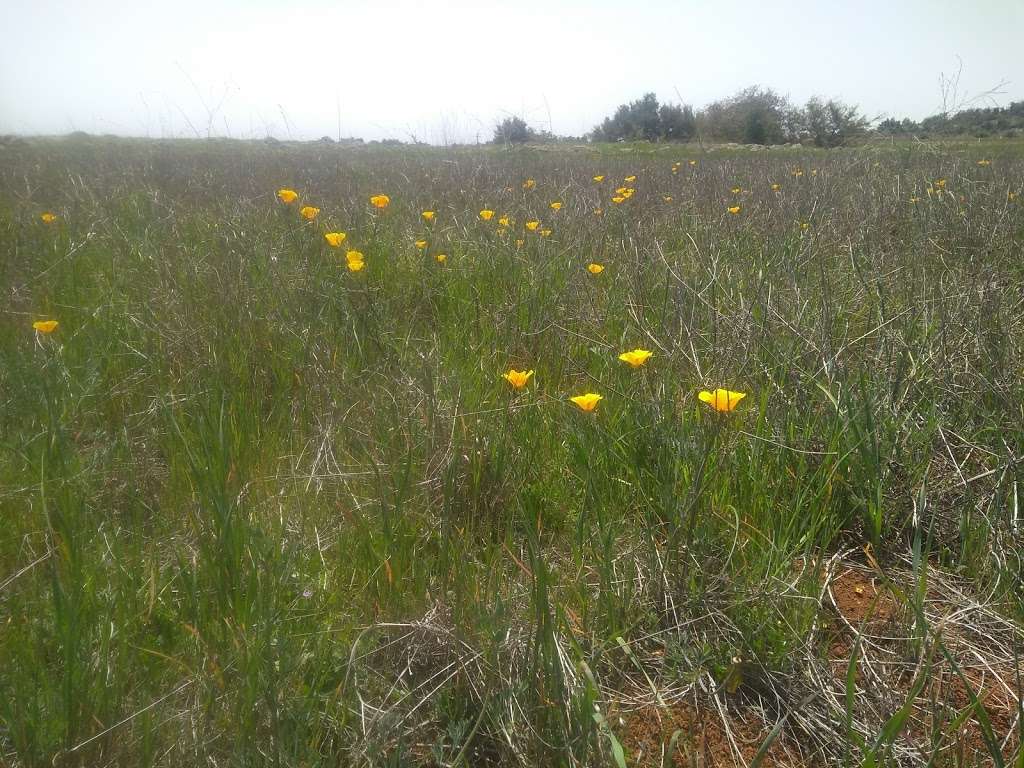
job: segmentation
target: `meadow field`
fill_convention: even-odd
[[[1024,641],[1024,146],[1020,142],[880,143],[840,150],[643,145],[441,148],[218,141],[153,141],[81,137],[0,144],[0,766],[1022,766]]]

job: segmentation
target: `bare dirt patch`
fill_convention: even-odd
[[[632,766],[730,767],[740,764],[749,765],[771,730],[756,713],[729,713],[728,730],[724,725],[718,712],[713,708],[698,708],[689,703],[675,703],[666,708],[650,705],[621,714],[612,719],[613,728],[627,751],[627,763]],[[784,730],[769,748],[761,764],[769,768],[794,768],[813,765],[800,754],[799,749]]]

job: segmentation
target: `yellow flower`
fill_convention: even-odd
[[[626,200],[627,198],[623,196],[619,195],[620,196],[615,196],[611,198],[611,201],[615,204],[620,204]]]
[[[672,196],[664,196],[663,199],[665,203],[671,203],[673,200]]]
[[[807,230],[810,226],[809,222],[804,221],[806,222],[800,222],[800,228],[803,230]]]
[[[479,212],[479,217],[484,221],[489,221],[494,215],[494,210],[484,209]]]
[[[556,211],[560,210],[563,204],[559,201],[555,201],[551,202],[549,207],[553,210]]]
[[[35,330],[41,333],[46,334],[52,333],[58,327],[59,323],[57,320],[48,320],[44,321],[35,321],[32,326]]]
[[[945,189],[946,183],[946,179],[940,178],[934,182],[934,187],[938,189]]]
[[[360,251],[352,250],[346,253],[347,266],[350,271],[357,272],[361,270],[365,267],[365,260],[363,255]]]
[[[277,196],[282,203],[289,204],[295,201],[298,197],[298,193],[289,188],[282,188],[277,191]]]
[[[300,209],[301,216],[307,220],[311,221],[315,220],[321,209],[311,206],[305,206]]]
[[[539,233],[541,237],[548,237],[552,234],[552,230],[550,229],[543,229],[539,231]]]
[[[503,375],[503,378],[511,384],[516,389],[521,389],[525,387],[529,379],[533,376],[534,372],[533,370],[525,371],[516,371],[515,369],[511,369]]]
[[[615,190],[616,195],[622,195],[627,191],[627,187],[620,187]]]
[[[1012,201],[1017,197],[1017,193],[1013,191],[1009,191],[1008,194],[1008,201]]]
[[[379,209],[385,209],[390,203],[390,196],[383,194],[378,194],[370,197],[370,203],[375,207]]]
[[[540,225],[540,222],[537,220],[530,220],[525,223],[526,229],[530,231],[536,231]]]
[[[430,222],[434,220],[435,216],[435,212],[431,210],[426,210],[421,213],[422,218],[426,221]]]
[[[635,189],[631,188],[626,188],[621,194],[622,197],[629,199],[635,193]]]
[[[45,212],[41,214],[40,218],[43,223],[49,224],[54,222],[57,218],[56,214],[49,212]]]
[[[626,177],[625,177],[624,181],[628,183],[633,183],[637,179],[636,175],[631,175]]]
[[[602,395],[594,393],[588,393],[581,395],[577,395],[569,399],[582,410],[586,412],[593,412],[599,401],[603,399]]]
[[[600,183],[604,180],[605,176],[606,175],[596,175],[592,177],[594,182],[599,183]]]
[[[909,198],[909,202],[912,204],[917,204],[915,203],[919,202],[920,198],[916,196],[913,196]]]
[[[325,233],[324,238],[331,247],[337,248],[343,243],[347,236],[345,232],[330,232]]]
[[[803,173],[802,169],[797,168],[792,171],[792,175],[795,177],[800,177],[804,174]]]
[[[511,222],[510,217],[505,215],[500,217],[498,222],[500,226],[506,228],[510,226]]]
[[[729,213],[734,215],[740,213],[741,209],[741,207],[737,205],[738,206],[733,206],[728,208]]]
[[[523,182],[522,187],[525,189],[531,189],[536,186],[536,182],[533,178],[528,178]]]
[[[605,268],[603,265],[596,263],[592,262],[586,267],[589,272],[594,275],[600,274]]]
[[[428,242],[425,240],[416,240],[415,243],[415,247],[420,250],[425,250],[428,246]]]
[[[985,166],[989,166],[991,163],[991,161],[987,159],[983,159],[978,161],[977,160],[977,165],[984,167]]]
[[[443,264],[446,260],[447,259],[447,255],[442,253],[443,254],[437,254],[435,257],[436,261]]]
[[[731,189],[731,193],[735,195],[736,194],[738,194],[742,192],[742,188],[740,187],[734,187]]]
[[[771,186],[771,190],[774,191],[778,191],[781,189],[781,185],[777,183],[773,183]]]
[[[638,348],[634,350],[622,353],[618,356],[619,360],[627,363],[634,368],[638,368],[644,365],[653,353],[650,351]]]
[[[690,159],[689,164],[691,166],[696,166],[698,161]]]
[[[818,172],[818,169],[813,169],[812,168],[811,173],[812,176],[816,176]]]
[[[705,391],[701,391],[698,395],[699,400],[709,405],[717,411],[722,412],[729,412],[733,411],[741,400],[746,397],[746,393],[732,391],[719,388],[713,392]]]

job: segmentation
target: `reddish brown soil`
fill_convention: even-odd
[[[666,709],[655,706],[648,706],[612,717],[608,720],[627,753],[627,764],[631,766],[659,767],[663,765],[691,768],[732,767],[738,764],[727,734],[716,711],[712,709],[697,709],[688,704],[675,704]],[[730,727],[745,764],[750,763],[770,731],[756,715],[730,715]],[[802,757],[783,731],[770,747],[761,765],[767,768],[793,768],[810,765]],[[673,735],[677,730],[681,732],[673,755],[667,754]]]
[[[868,574],[856,569],[846,569],[833,579],[830,586],[836,605],[843,616],[853,627],[860,627],[863,622],[866,627],[874,629],[883,626],[892,620],[897,613],[897,603],[887,589]]]

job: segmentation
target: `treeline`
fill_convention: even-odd
[[[901,120],[890,118],[880,121],[875,130],[880,134],[895,136],[912,135],[921,138],[932,136],[972,136],[980,138],[995,137],[1014,137],[1024,135],[1024,101],[1010,103],[1007,107],[976,108],[964,109],[954,113],[937,114],[916,122],[908,118]]]
[[[859,108],[836,99],[812,98],[802,105],[793,103],[786,97],[769,88],[751,86],[698,110],[687,104],[662,104],[652,92],[637,100],[621,105],[586,137],[594,141],[608,142],[625,141],[684,142],[698,138],[709,141],[767,145],[772,144],[799,143],[825,147],[837,147],[869,134],[926,136],[933,135],[1011,136],[1024,134],[1024,102],[1015,102],[1004,108],[967,109],[931,116],[921,121],[886,119],[873,126],[873,121],[861,113]],[[506,144],[560,140],[549,133],[535,131],[520,117],[509,117],[495,128],[494,143]]]
[[[838,146],[866,132],[871,122],[859,112],[858,108],[833,99],[812,98],[803,105],[793,105],[788,98],[768,88],[751,86],[728,98],[717,101],[696,112],[691,105],[660,104],[653,93],[645,94],[641,99],[620,106],[612,116],[604,120],[591,134],[595,141],[645,140],[656,141],[688,141],[699,136],[706,140],[755,144],[809,143],[825,147]]]

